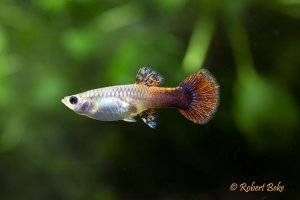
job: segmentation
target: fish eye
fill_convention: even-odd
[[[78,98],[74,96],[72,96],[69,98],[69,102],[72,104],[77,104],[78,100]]]

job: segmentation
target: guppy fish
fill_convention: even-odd
[[[136,122],[135,116],[139,115],[146,124],[152,128],[156,128],[157,124],[157,115],[154,109],[161,108],[168,108],[170,107],[177,108],[182,115],[195,123],[204,124],[210,120],[216,111],[219,103],[219,86],[215,79],[207,70],[203,69],[198,72],[191,75],[187,78],[177,87],[171,88],[159,87],[163,81],[163,77],[154,71],[146,67],[142,67],[138,72],[135,83],[134,84],[114,86],[90,90],[85,92],[65,97],[62,101],[65,105],[78,114],[102,121],[111,121],[122,120],[130,122]]]

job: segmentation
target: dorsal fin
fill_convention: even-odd
[[[136,84],[140,84],[150,86],[159,86],[161,85],[163,81],[163,77],[161,75],[147,67],[143,67],[141,68],[140,68],[137,74],[136,79]]]
[[[145,111],[140,114],[140,116],[145,123],[150,127],[152,128],[156,128],[158,119],[158,116],[155,110],[151,109],[149,109]]]

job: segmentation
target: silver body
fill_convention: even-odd
[[[62,101],[64,104],[74,111],[79,114],[84,115],[97,120],[104,121],[112,121],[121,120],[130,121],[134,121],[133,117],[141,112],[146,109],[146,97],[149,92],[148,87],[144,87],[136,84],[129,85],[125,85],[106,87],[92,90],[74,95],[71,95],[77,97],[79,102],[75,105],[71,104],[69,101],[70,96],[65,97]]]
[[[130,111],[132,106],[128,103],[118,97],[94,97],[93,100],[94,101],[99,105],[98,109],[94,112],[87,113],[86,115],[92,118],[103,121],[114,121],[119,120],[130,117],[131,115]]]

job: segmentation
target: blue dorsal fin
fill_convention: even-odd
[[[163,81],[163,77],[161,75],[147,67],[142,67],[138,72],[136,78],[136,84],[140,84],[150,86],[159,86],[161,85]]]
[[[140,116],[145,123],[150,127],[152,128],[156,128],[158,119],[158,116],[155,110],[151,109],[149,109],[145,111],[140,114]]]

